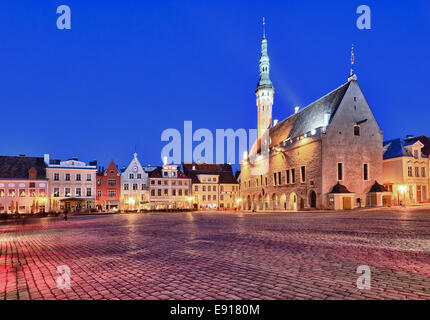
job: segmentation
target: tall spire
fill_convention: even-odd
[[[263,36],[261,44],[261,54],[259,66],[260,72],[260,79],[257,86],[257,90],[264,88],[273,88],[271,81],[269,77],[270,65],[270,60],[267,51],[267,41],[265,31],[265,19],[263,16]]]
[[[350,71],[350,75],[348,79],[348,81],[357,80],[357,77],[355,73],[354,72],[355,55],[354,54],[354,46],[352,43],[351,52],[351,56],[350,60],[351,66]]]
[[[265,39],[265,17],[263,17],[263,39]]]

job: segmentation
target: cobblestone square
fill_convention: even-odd
[[[27,219],[24,223],[0,222],[0,299],[396,299],[430,299],[430,209],[398,209],[388,210],[370,210],[343,212],[255,213],[162,213],[92,216],[71,216],[68,221],[57,218]],[[356,286],[358,265],[368,265],[371,270],[371,290],[359,290]],[[57,288],[57,267],[65,264],[71,269],[71,288],[62,290]]]

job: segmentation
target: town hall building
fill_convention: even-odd
[[[337,210],[368,206],[381,206],[390,199],[389,192],[378,182],[382,183],[383,133],[376,120],[357,81],[357,77],[352,70],[348,81],[326,95],[302,109],[296,108],[295,113],[279,123],[272,123],[272,110],[275,90],[269,76],[270,66],[266,38],[264,34],[261,45],[260,78],[255,92],[256,96],[258,121],[258,138],[241,163],[241,196],[244,209],[259,211],[271,210],[336,209]]]

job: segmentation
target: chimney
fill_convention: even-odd
[[[44,154],[44,161],[46,165],[49,165],[50,163],[50,155],[48,154]]]
[[[295,114],[298,113],[299,109],[299,106],[296,106],[294,110],[295,110]]]

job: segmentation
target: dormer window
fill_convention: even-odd
[[[414,150],[413,152],[414,156],[415,159],[419,159],[419,151],[418,150]]]
[[[354,136],[360,136],[361,132],[360,127],[359,125],[355,125],[354,128]]]

